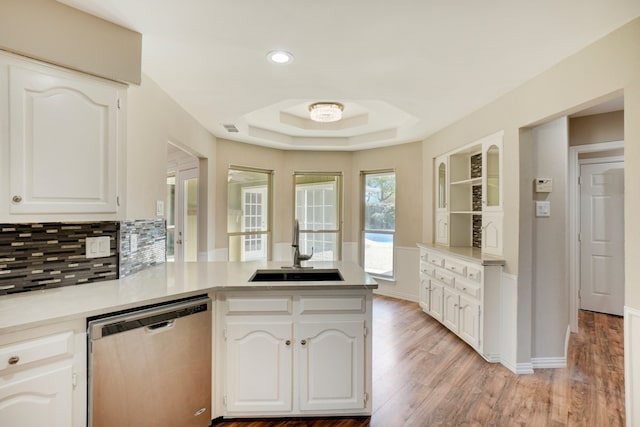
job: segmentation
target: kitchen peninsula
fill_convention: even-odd
[[[281,269],[286,263],[242,263],[206,262],[157,265],[122,279],[2,296],[0,300],[0,371],[4,377],[12,371],[25,385],[31,371],[39,382],[33,382],[32,387],[52,389],[58,416],[68,417],[67,425],[86,426],[87,378],[86,318],[208,294],[214,302],[212,408],[211,417],[238,417],[328,415],[369,415],[371,411],[371,322],[372,292],[378,286],[358,265],[349,263],[317,262],[307,264],[317,269],[339,269],[344,281],[313,281],[249,282],[250,278],[257,269]],[[25,354],[16,365],[8,361],[17,350]],[[62,366],[72,373],[67,377],[58,375]],[[10,393],[10,386],[3,392]]]

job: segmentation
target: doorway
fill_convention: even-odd
[[[624,147],[624,141],[611,142],[572,146],[569,150],[570,221],[570,328],[572,332],[578,332],[578,311],[583,309],[621,315],[624,305],[624,194],[615,195],[623,186],[624,165],[622,151]],[[608,196],[604,193],[615,193]]]
[[[167,226],[167,262],[190,262],[197,261],[198,255],[198,220],[199,202],[198,198],[199,188],[199,159],[171,144],[168,144],[167,193],[166,210]]]
[[[580,193],[580,231],[579,235],[580,253],[580,309],[622,316],[624,311],[624,164],[623,160],[613,161],[605,159],[586,159],[580,161],[579,189]]]

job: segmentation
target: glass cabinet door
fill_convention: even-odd
[[[437,161],[437,199],[436,204],[437,210],[446,210],[447,206],[447,179],[446,162],[442,161]]]
[[[485,184],[485,192],[486,196],[484,209],[494,210],[497,208],[501,208],[501,195],[500,166],[501,162],[500,155],[500,148],[494,144],[488,146],[485,152],[485,170],[484,174]]]

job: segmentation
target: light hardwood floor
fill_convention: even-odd
[[[353,427],[370,426],[374,427],[471,426],[570,426],[606,427],[625,426],[624,404],[623,333],[622,318],[597,313],[580,311],[579,320],[580,334],[572,334],[569,346],[568,367],[563,369],[536,369],[534,375],[515,375],[499,364],[490,364],[439,323],[423,313],[416,303],[376,296],[374,300],[373,353],[373,417],[347,418],[256,420],[227,420],[217,423],[216,427]]]

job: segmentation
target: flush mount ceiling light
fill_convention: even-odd
[[[319,102],[309,105],[310,119],[317,122],[333,122],[337,121],[341,119],[344,108],[343,104],[335,102]]]
[[[284,51],[272,51],[267,54],[267,56],[268,60],[273,63],[280,64],[285,64],[289,63],[293,61],[293,56],[291,53]]]

